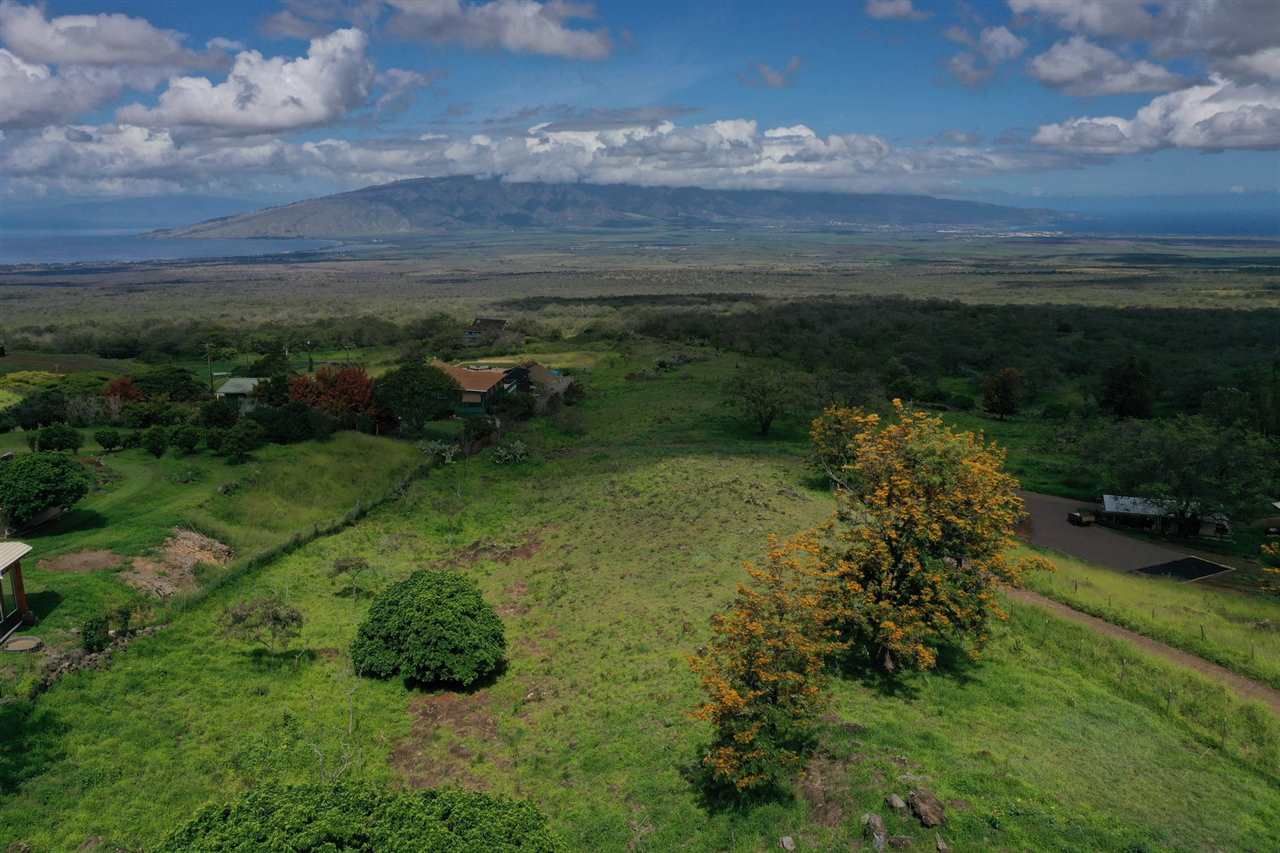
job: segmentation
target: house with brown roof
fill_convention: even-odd
[[[499,394],[525,390],[528,386],[528,370],[522,367],[494,367],[487,365],[452,365],[438,361],[433,364],[454,379],[462,389],[456,410],[463,415],[486,413],[493,398]]]

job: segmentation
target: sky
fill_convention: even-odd
[[[790,3],[644,0],[221,0],[215,3],[166,0],[0,0],[0,203],[187,194],[284,200],[423,176],[474,175],[505,179],[934,194],[1033,204],[1037,199],[1218,198],[1274,202],[1280,183],[1280,1],[1254,0],[799,0]]]

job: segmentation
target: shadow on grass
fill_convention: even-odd
[[[24,538],[31,540],[38,540],[45,537],[58,535],[70,532],[81,532],[106,528],[109,522],[105,515],[94,510],[82,508],[77,508],[69,511],[49,522],[23,534]]]
[[[745,791],[739,791],[732,785],[716,780],[711,773],[701,762],[700,754],[695,753],[690,760],[679,767],[679,773],[697,796],[699,806],[709,814],[745,814],[758,807],[766,805],[791,803],[795,799],[793,791],[776,783]]]
[[[28,780],[47,770],[66,757],[62,738],[69,728],[53,711],[28,701],[17,701],[0,705],[0,776],[0,794],[12,793]]]
[[[27,594],[28,605],[39,621],[46,619],[64,600],[64,596],[59,592],[52,590],[44,590]]]
[[[311,649],[286,649],[275,651],[261,647],[256,647],[245,653],[249,660],[251,667],[257,672],[278,672],[292,669],[296,670],[319,659],[317,653]]]
[[[445,681],[437,681],[425,682],[410,678],[403,679],[403,684],[407,690],[429,693],[438,693],[443,692],[465,694],[473,694],[493,686],[508,669],[508,661],[504,659],[486,676],[468,685],[463,685],[457,682]]]
[[[862,654],[850,654],[837,663],[837,672],[841,677],[858,683],[887,697],[915,699],[919,692],[918,682],[923,675],[915,670],[901,669],[892,673],[888,672],[869,656]],[[929,672],[930,676],[947,678],[959,684],[967,684],[973,681],[973,674],[980,665],[961,647],[949,645],[938,648],[936,666]]]

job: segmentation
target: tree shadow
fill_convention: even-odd
[[[245,653],[253,669],[258,672],[279,672],[289,670],[296,670],[317,660],[319,655],[313,650],[308,648],[300,649],[286,649],[275,651],[262,647],[255,647]]]
[[[91,509],[81,508],[73,508],[54,519],[23,534],[24,538],[31,540],[38,540],[42,538],[70,532],[81,532],[106,528],[109,523],[107,518],[101,513]]]
[[[697,796],[698,805],[709,815],[730,814],[745,814],[760,806],[792,803],[795,799],[794,793],[788,788],[775,784],[766,785],[747,791],[740,791],[732,785],[715,779],[711,772],[702,763],[699,754],[706,745],[701,745],[688,760],[680,765],[677,771]]]
[[[914,701],[920,694],[918,681],[927,674],[903,668],[896,672],[887,672],[870,655],[851,652],[836,662],[836,670],[841,677],[855,682],[886,697],[901,698]],[[947,678],[959,684],[968,684],[974,680],[973,672],[980,666],[962,647],[954,645],[944,645],[937,650],[937,659],[934,667],[927,675]]]
[[[52,590],[43,590],[27,594],[28,605],[39,622],[45,619],[64,601],[64,596],[59,592]]]
[[[13,793],[25,783],[62,760],[66,754],[62,739],[70,727],[47,707],[28,701],[16,701],[0,705],[0,766],[0,795]]]

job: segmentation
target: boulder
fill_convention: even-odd
[[[907,808],[907,804],[898,794],[889,794],[885,800],[885,804],[890,808],[896,811],[902,811]]]
[[[911,837],[903,836],[893,836],[888,839],[888,846],[894,849],[906,849],[911,847],[913,843],[913,839]]]
[[[946,819],[945,809],[941,801],[930,791],[926,789],[920,788],[910,791],[908,799],[911,810],[925,827],[934,827],[944,824]]]
[[[884,851],[888,838],[887,830],[883,820],[879,815],[874,813],[863,815],[864,836],[870,839],[873,847],[877,851]]]
[[[944,839],[938,834],[935,838],[936,844],[935,844],[937,853],[950,853],[950,849]]]
[[[797,848],[795,842],[791,836],[782,836],[779,842],[779,846],[783,849],[789,851],[793,851]]]

